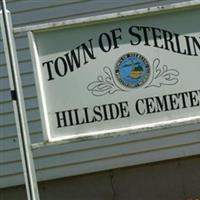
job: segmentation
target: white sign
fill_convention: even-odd
[[[29,34],[34,55],[35,69],[41,106],[42,116],[46,138],[51,141],[97,135],[101,134],[130,132],[134,129],[139,130],[140,128],[171,124],[181,121],[187,121],[200,115],[200,81],[199,77],[200,71],[200,23],[199,19],[200,11],[196,10],[173,12],[145,17],[135,18],[135,16],[117,17],[111,19],[94,21],[83,23],[62,26],[52,29],[39,30]]]

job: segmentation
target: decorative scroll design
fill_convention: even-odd
[[[161,87],[163,85],[173,85],[177,84],[179,80],[178,77],[180,72],[174,69],[168,69],[168,66],[166,65],[160,65],[160,59],[156,58],[153,62],[153,74],[152,78],[150,82],[146,87],[146,88],[151,87]]]
[[[126,90],[123,89],[118,86],[115,81],[111,70],[109,67],[105,66],[103,70],[105,74],[105,76],[100,75],[98,76],[96,81],[91,82],[87,87],[87,90],[91,92],[94,96],[102,96],[108,94],[115,94],[113,93],[121,91],[125,92]]]

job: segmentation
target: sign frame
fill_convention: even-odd
[[[68,27],[70,28],[88,25],[114,21],[123,19],[136,18],[144,16],[149,16],[156,15],[164,13],[168,13],[177,11],[193,9],[193,8],[200,7],[200,3],[195,1],[190,2],[178,3],[165,7],[155,7],[117,13],[95,16],[84,18],[68,20],[61,22],[50,23],[41,25],[25,27],[20,29],[15,28],[15,32],[19,32],[23,31],[28,30],[28,35],[31,52],[32,60],[34,66],[34,72],[36,80],[36,84],[38,95],[39,101],[39,105],[41,116],[43,131],[44,140],[48,142],[53,142],[65,140],[70,141],[74,141],[86,139],[93,139],[101,137],[121,135],[125,134],[143,132],[155,130],[159,129],[175,127],[185,125],[197,124],[200,123],[200,116],[196,116],[183,118],[178,119],[152,123],[143,125],[137,125],[132,127],[124,128],[120,128],[106,131],[106,130],[98,132],[82,134],[82,135],[67,137],[66,136],[55,138],[51,138],[48,118],[48,113],[47,108],[45,103],[45,97],[44,92],[42,88],[41,73],[38,66],[40,66],[39,55],[37,50],[37,46],[34,34],[41,31],[45,31],[57,29],[64,27]]]

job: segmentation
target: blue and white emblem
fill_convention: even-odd
[[[135,53],[128,53],[124,55],[118,60],[118,61],[115,67],[115,73],[117,78],[122,85],[127,87],[132,88],[138,87],[146,83],[150,75],[150,67],[149,63],[141,54]]]

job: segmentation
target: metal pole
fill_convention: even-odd
[[[28,200],[40,200],[39,195],[37,182],[34,164],[32,153],[29,133],[26,114],[24,100],[20,75],[18,64],[16,49],[15,44],[13,33],[11,17],[10,12],[6,8],[6,4],[5,0],[1,0],[1,5],[2,9],[0,14],[1,28],[3,40],[6,59],[8,72],[11,91],[11,95],[15,116],[18,137],[22,162],[24,175],[27,194]]]

